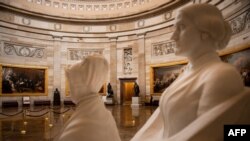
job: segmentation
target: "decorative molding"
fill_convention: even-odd
[[[88,32],[92,29],[91,28],[90,26],[83,26],[83,32]]]
[[[44,48],[32,47],[25,46],[17,44],[5,43],[4,42],[3,50],[6,55],[12,55],[24,57],[42,58],[46,57],[45,56],[45,50]]]
[[[61,30],[61,26],[62,28],[61,24],[55,23],[54,25],[54,29],[57,30]]]
[[[124,4],[125,6],[123,7],[128,8],[130,7],[130,2],[126,2]]]
[[[239,33],[250,28],[250,9],[249,9],[240,15],[236,17],[229,21],[229,23],[232,29],[232,34],[234,35]]]
[[[30,25],[30,19],[26,18],[22,18],[22,23],[25,25]]]
[[[106,5],[102,5],[102,8],[100,8],[104,11],[107,11],[108,10],[108,6]]]
[[[54,2],[53,4],[55,8],[59,8],[60,4],[59,2]]]
[[[123,3],[118,3],[117,6],[118,10],[119,9],[123,8]]]
[[[44,1],[46,6],[51,6],[51,0],[46,0]]]
[[[36,4],[40,4],[41,5],[42,4],[42,0],[36,0]]]
[[[109,40],[111,42],[116,42],[118,38],[119,37],[110,37]]]
[[[152,46],[152,56],[164,56],[169,54],[174,53],[174,49],[175,45],[174,41],[163,41],[165,42],[153,43]]]
[[[91,11],[92,9],[92,5],[86,5],[86,9],[87,11]]]
[[[79,5],[78,8],[78,10],[83,11],[84,9],[84,5]]]
[[[138,23],[138,27],[144,27],[145,23],[145,20],[141,20],[139,21],[138,21],[137,25]]]
[[[123,70],[124,74],[131,74],[132,72],[132,65],[133,61],[132,57],[133,59],[132,48],[127,48],[125,49],[124,50],[124,56],[123,60],[125,61],[123,61],[124,63],[123,65],[124,71]]]
[[[171,19],[172,17],[172,11],[168,11],[170,12],[166,12],[164,15],[165,20],[167,21]]]
[[[145,37],[146,33],[142,32],[143,33],[138,33],[137,35],[138,39],[141,39]]]
[[[66,3],[62,3],[62,8],[64,9],[68,9],[68,4]]]
[[[76,9],[76,4],[70,4],[70,9],[72,10],[76,10],[77,8]]]
[[[116,9],[116,5],[114,4],[109,4],[109,10],[115,10]]]
[[[116,25],[110,25],[110,31],[116,31]]]
[[[56,35],[52,35],[52,38],[55,40],[62,40],[64,38],[62,36]]]
[[[67,50],[68,54],[68,59],[71,60],[80,60],[84,59],[88,56],[90,55],[97,54],[103,55],[103,50],[105,49],[69,49]]]
[[[101,3],[98,1],[96,1],[100,3],[96,3],[95,1],[85,1],[87,2],[81,1],[73,1],[55,0],[44,0],[44,3],[43,0],[26,0],[31,3],[33,3],[32,2],[36,4],[48,6],[48,7],[61,8],[67,10],[77,10],[95,11],[105,11],[109,10],[111,11],[115,10],[119,10],[123,8],[126,8],[138,6],[146,4],[150,2],[149,0],[122,0],[124,1],[119,0],[105,1],[101,1]],[[83,8],[86,7],[86,9]]]

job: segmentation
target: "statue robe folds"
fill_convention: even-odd
[[[101,141],[105,140],[112,141],[120,141],[119,133],[117,129],[115,121],[111,113],[106,109],[104,104],[99,95],[98,96],[98,91],[104,83],[106,79],[108,71],[108,63],[103,57],[99,56],[88,56],[85,60],[73,65],[73,66],[66,70],[66,74],[68,78],[70,86],[71,97],[74,103],[78,104],[75,111],[71,117],[66,123],[61,133],[56,140],[61,141],[80,141],[84,140],[89,141]]]
[[[239,74],[235,68],[228,64],[221,62],[220,58],[215,56],[215,54],[206,54],[198,59],[192,66],[188,65],[186,69],[180,77],[169,86],[162,95],[161,97],[159,106],[150,118],[131,140],[132,141],[219,141],[223,140],[224,133],[223,132],[223,128],[225,124],[250,124],[250,90],[244,87],[243,83]]]

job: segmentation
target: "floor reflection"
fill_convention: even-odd
[[[31,108],[7,108],[1,109],[0,113],[0,141],[35,141],[33,140],[40,141],[52,141],[55,136],[59,133],[63,126],[65,122],[69,119],[71,115],[74,111],[75,107],[54,108],[44,107],[33,107]],[[139,108],[132,108],[128,105],[129,106],[123,106],[117,105],[115,106],[107,106],[107,108],[113,115],[117,124],[118,130],[119,130],[122,141],[129,141],[133,136],[142,126],[151,115],[157,107],[143,106]]]

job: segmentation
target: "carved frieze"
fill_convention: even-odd
[[[4,42],[3,51],[6,55],[11,55],[25,57],[42,58],[46,57],[45,56],[45,50],[44,48],[32,47],[25,46],[17,44],[5,43]]]
[[[132,72],[132,62],[133,64],[132,60],[133,62],[132,55],[132,48],[128,48],[124,49],[124,59],[123,57],[124,62],[123,66],[124,70],[124,74],[131,74]]]
[[[244,12],[240,15],[236,17],[229,21],[230,27],[231,25],[233,35],[237,34],[241,32],[250,28],[250,9],[248,9],[248,10]]]
[[[152,56],[162,56],[167,55],[173,53],[174,53],[174,51],[175,43],[172,41],[163,41],[165,42],[153,43],[152,46]]]
[[[68,49],[68,59],[71,60],[80,60],[84,59],[88,56],[90,55],[97,54],[103,55],[103,49]]]

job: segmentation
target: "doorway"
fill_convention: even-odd
[[[136,81],[137,78],[120,78],[120,88],[121,100],[121,104],[124,105],[130,105],[132,102],[132,98],[134,94],[134,85]]]

